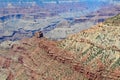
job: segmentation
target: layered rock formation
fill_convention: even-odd
[[[45,38],[44,38],[42,33],[40,32],[36,33],[34,37],[30,38],[26,38],[19,41],[15,44],[11,43],[7,44],[10,45],[9,48],[0,48],[0,80],[120,80],[120,46],[119,35],[120,28],[118,20],[120,19],[119,15],[107,20],[106,21],[106,22],[99,24],[89,29],[75,34],[70,36],[64,40],[60,41],[52,41]],[[115,23],[110,23],[113,22]]]

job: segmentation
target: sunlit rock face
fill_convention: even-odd
[[[38,31],[42,31],[47,39],[48,38],[55,40],[60,40],[65,38],[70,34],[72,34],[89,28],[89,27],[101,22],[102,22],[107,18],[111,17],[119,13],[120,13],[120,5],[114,4],[113,3],[113,2],[107,0],[97,0],[99,1],[93,0],[81,0],[75,1],[71,0],[67,1],[59,0],[61,1],[55,0],[54,0],[50,2],[49,0],[43,1],[37,1],[37,0],[33,2],[32,0],[28,2],[29,1],[20,1],[14,0],[16,1],[10,0],[12,1],[2,1],[0,7],[0,42],[7,40],[12,40],[12,41],[21,39],[25,37],[32,37],[35,32]],[[119,4],[119,1],[114,1],[114,2],[118,2]]]

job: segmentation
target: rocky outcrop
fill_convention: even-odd
[[[40,32],[36,32],[34,35],[34,37],[39,38],[43,37],[43,35],[42,31],[38,31]]]

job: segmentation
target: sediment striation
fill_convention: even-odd
[[[116,17],[110,18],[103,23],[101,23],[91,28],[75,34],[70,35],[70,36],[63,40],[59,41],[55,41],[44,38],[44,36],[41,31],[37,33],[31,38],[25,38],[19,41],[15,42],[7,42],[6,47],[5,44],[0,45],[0,80],[120,80],[120,43],[119,39],[120,33],[119,35],[120,28],[119,21],[120,17],[118,14]],[[1,46],[4,45],[4,47]]]

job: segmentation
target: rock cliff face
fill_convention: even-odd
[[[34,37],[30,38],[26,38],[19,41],[16,44],[11,42],[8,44],[9,48],[3,48],[5,47],[0,48],[0,80],[120,80],[120,48],[119,33],[120,29],[119,22],[117,22],[120,18],[119,19],[120,16],[118,15],[114,17],[103,23],[97,25],[89,29],[75,34],[70,36],[64,40],[60,41],[55,41],[49,40],[43,37],[39,37],[41,34],[41,32],[36,33]],[[119,24],[114,24],[110,22],[114,22]]]

